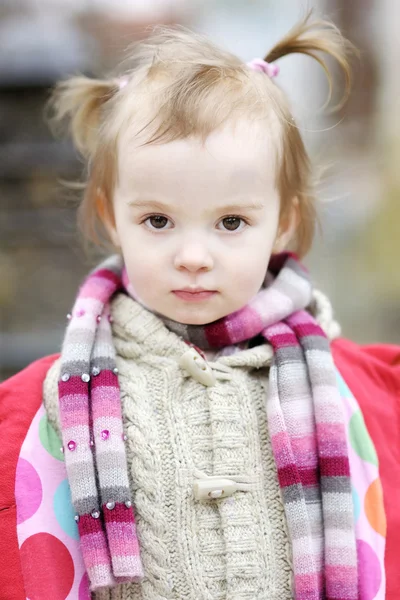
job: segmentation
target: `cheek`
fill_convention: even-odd
[[[151,298],[159,293],[160,285],[165,279],[165,261],[163,261],[163,254],[157,251],[154,246],[145,245],[140,242],[140,236],[129,235],[125,240],[122,240],[122,252],[130,283],[138,296],[144,300]]]
[[[157,281],[159,278],[159,270],[154,262],[147,253],[139,254],[128,253],[124,254],[124,258],[130,281],[135,288],[139,287],[144,288],[148,287],[149,291],[155,286]]]
[[[156,262],[157,256],[154,246],[143,235],[140,226],[131,223],[127,220],[125,223],[121,223],[118,229],[118,234],[122,252],[127,268],[134,272],[140,273],[148,268]]]
[[[129,281],[133,290],[134,297],[136,297],[151,309],[153,303],[153,299],[159,295],[157,292],[158,290],[157,284],[158,280],[157,276],[154,272],[154,269],[140,261],[130,260],[125,259],[125,260]]]
[[[238,292],[247,298],[256,294],[260,289],[265,278],[267,267],[267,261],[264,262],[260,259],[244,266],[242,273],[238,273],[234,280],[241,283],[240,284]]]
[[[228,261],[230,278],[231,283],[236,289],[236,294],[247,299],[258,292],[265,278],[266,273],[271,255],[273,244],[273,237],[270,232],[265,236],[265,230],[258,233],[251,238],[250,243],[246,244],[233,255],[230,256]],[[240,285],[236,284],[240,281]]]
[[[270,231],[266,236],[265,231],[258,231],[246,240],[246,243],[229,253],[227,257],[231,272],[236,272],[241,275],[241,280],[248,279],[252,279],[260,273],[265,273],[270,259],[274,242],[274,238]]]

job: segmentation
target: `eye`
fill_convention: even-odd
[[[166,229],[166,225],[169,221],[170,220],[166,217],[161,215],[153,215],[151,216],[146,218],[143,222],[145,223],[149,222],[149,228],[153,230],[155,229],[159,230]]]
[[[220,223],[223,223],[224,229],[228,231],[235,231],[239,230],[239,226],[242,230],[241,224],[246,225],[246,221],[242,218],[237,216],[228,216],[221,220]]]

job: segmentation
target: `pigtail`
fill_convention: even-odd
[[[76,76],[57,84],[49,101],[48,108],[49,121],[54,131],[67,126],[75,146],[86,160],[92,157],[95,149],[103,110],[107,101],[111,99],[119,90],[118,80],[101,80],[93,79],[83,76]]]
[[[345,91],[342,99],[334,109],[340,108],[348,98],[351,86],[351,69],[347,58],[350,53],[357,54],[357,51],[351,43],[343,37],[338,28],[330,21],[319,19],[311,20],[313,11],[311,9],[302,21],[296,24],[268,53],[264,59],[269,63],[274,62],[284,56],[295,53],[305,54],[318,62],[325,71],[329,87],[329,92],[326,104],[328,104],[332,96],[332,77],[326,61],[320,54],[321,53],[331,57],[337,62],[344,76],[345,84]]]

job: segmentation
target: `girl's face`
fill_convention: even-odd
[[[241,308],[260,290],[277,235],[279,216],[279,198],[276,186],[276,139],[258,124],[242,123],[234,129],[227,127],[211,134],[204,145],[196,138],[178,140],[165,144],[140,147],[132,141],[132,132],[126,131],[120,142],[118,183],[114,197],[115,228],[110,231],[114,243],[121,248],[130,281],[138,298],[147,308],[178,322],[199,325],[212,322]],[[208,294],[179,294],[179,290],[200,288],[214,293]]]

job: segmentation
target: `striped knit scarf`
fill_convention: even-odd
[[[266,399],[268,422],[293,552],[295,599],[300,600],[358,600],[357,564],[349,463],[343,416],[328,340],[312,316],[304,310],[310,304],[312,289],[307,273],[293,254],[282,254],[272,258],[263,287],[245,307],[215,322],[202,326],[179,326],[179,334],[202,349],[218,349],[262,335],[273,346],[274,356],[270,371],[269,395]],[[129,484],[116,360],[111,328],[110,301],[114,293],[121,290],[134,296],[121,258],[115,255],[95,269],[82,284],[71,314],[62,349],[59,398],[62,433],[67,471],[81,540],[81,547],[92,590],[126,581],[140,581],[143,574]],[[166,326],[174,330],[174,323],[165,319]]]

